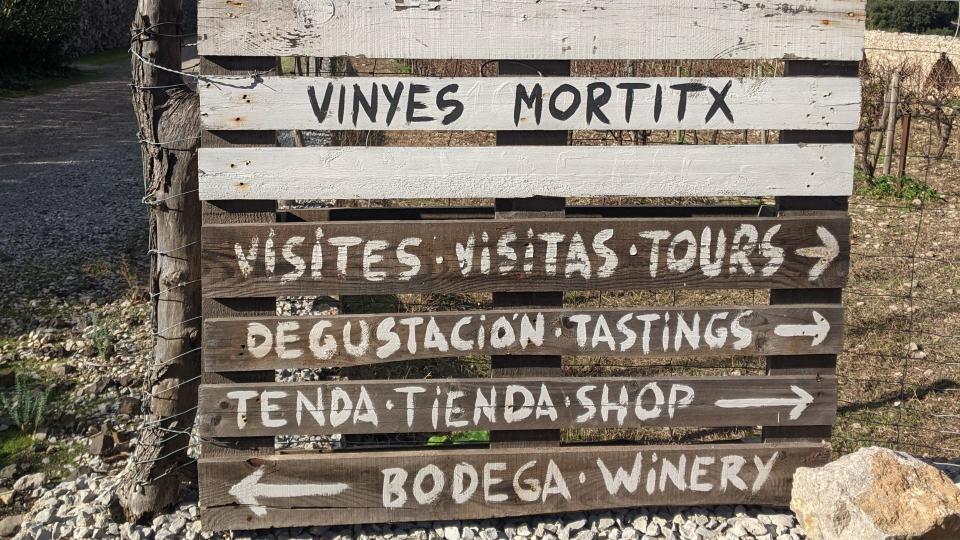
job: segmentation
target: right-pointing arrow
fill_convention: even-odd
[[[752,408],[793,406],[788,416],[792,420],[798,419],[810,403],[814,401],[813,396],[801,388],[792,384],[790,388],[796,396],[795,398],[755,398],[733,399],[723,399],[715,401],[715,406],[722,408]]]
[[[822,343],[828,335],[831,328],[829,321],[817,311],[813,309],[812,314],[814,320],[814,324],[782,324],[775,327],[774,332],[777,335],[783,337],[813,337],[811,346],[816,346]]]
[[[819,278],[835,259],[839,255],[840,249],[839,245],[834,235],[826,228],[822,226],[817,226],[817,233],[822,243],[822,246],[800,248],[795,251],[796,254],[805,257],[819,259],[809,271],[808,275],[809,281],[814,281]]]

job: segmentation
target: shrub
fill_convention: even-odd
[[[872,29],[923,34],[921,33],[953,34],[954,30],[953,22],[956,21],[958,12],[956,3],[950,2],[892,0],[867,0],[867,27]]]
[[[71,33],[77,31],[79,25],[80,5],[79,0],[0,0],[0,52],[0,71],[4,68],[19,67],[39,68],[60,66],[67,60],[64,45]]]
[[[942,200],[942,196],[938,191],[921,180],[917,180],[909,176],[882,175],[871,178],[857,170],[857,179],[862,182],[859,192],[863,195],[880,199],[886,199],[890,198],[911,201],[916,199],[923,200]]]
[[[41,388],[41,383],[35,381],[23,373],[17,373],[12,397],[0,393],[0,403],[6,413],[22,432],[32,433],[44,425],[45,413],[49,411],[50,399],[54,390],[52,386]]]
[[[90,336],[94,346],[100,358],[106,360],[113,356],[115,349],[115,341],[111,329],[111,319],[99,320],[101,319],[94,319],[94,329]]]

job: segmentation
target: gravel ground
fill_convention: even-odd
[[[81,274],[73,268],[100,257],[117,255],[146,237],[146,211],[140,202],[143,194],[140,154],[136,140],[136,126],[130,99],[128,66],[124,63],[89,67],[99,72],[96,80],[67,87],[36,96],[0,101],[0,275],[0,282],[9,293],[36,286],[37,268],[63,279]],[[10,321],[0,320],[0,331],[9,329]]]

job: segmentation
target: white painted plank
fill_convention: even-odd
[[[852,77],[731,78],[552,78],[514,77],[510,78],[266,77],[249,88],[239,87],[231,81],[214,78],[200,83],[202,123],[206,130],[237,130],[327,129],[336,130],[628,130],[651,129],[806,129],[857,130],[860,121],[860,80]]]
[[[862,53],[865,11],[864,0],[791,0],[773,3],[751,3],[733,0],[451,0],[200,0],[198,14],[200,55],[307,56],[364,56],[375,58],[558,59],[729,59],[779,58],[788,59],[860,60]]]
[[[304,199],[325,198],[348,199],[529,197],[538,195],[561,196],[626,196],[651,197],[710,196],[844,196],[851,195],[854,152],[852,145],[783,145],[716,146],[498,147],[407,148],[403,147],[209,148],[199,150],[200,192],[201,199]]]

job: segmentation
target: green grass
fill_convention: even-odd
[[[4,73],[0,78],[0,99],[14,99],[41,94],[73,85],[97,80],[103,77],[105,67],[115,66],[129,61],[129,53],[126,49],[118,48],[78,58],[70,66],[42,67],[28,67],[14,73]]]
[[[892,175],[883,175],[870,178],[860,171],[856,171],[856,178],[859,184],[858,191],[860,195],[878,199],[897,199],[907,201],[918,199],[925,201],[930,200],[943,200],[942,195],[935,189],[926,183],[906,175],[899,177]]]
[[[0,468],[15,464],[19,465],[20,474],[26,474],[32,471],[44,471],[51,480],[57,481],[63,478],[66,472],[65,466],[76,463],[76,457],[84,451],[83,442],[75,442],[59,445],[55,451],[51,453],[34,451],[35,442],[31,436],[14,429],[10,429],[0,433]],[[41,461],[45,458],[49,458],[49,463],[45,464]]]
[[[0,433],[0,468],[16,463],[23,465],[28,464],[32,464],[33,460],[31,459],[35,453],[33,449],[34,442],[31,435],[23,433],[13,427]]]

